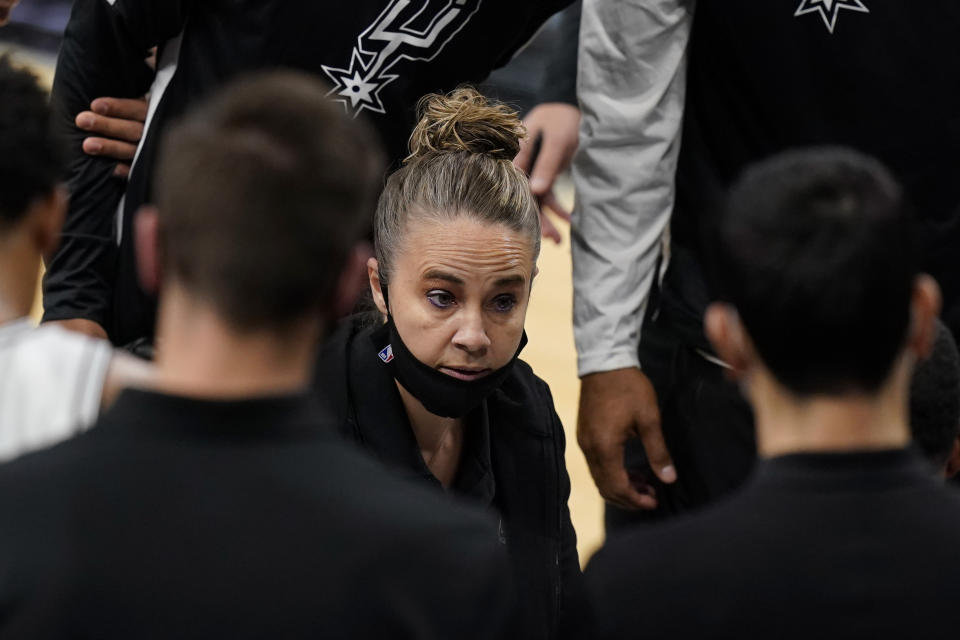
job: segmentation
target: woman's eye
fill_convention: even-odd
[[[427,298],[435,307],[442,308],[446,308],[450,306],[454,303],[454,298],[449,292],[438,290],[427,292]]]
[[[514,296],[509,294],[504,294],[493,299],[493,308],[499,312],[507,312],[512,310],[516,305],[516,300]]]

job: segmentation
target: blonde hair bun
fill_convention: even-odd
[[[462,152],[485,155],[493,158],[511,161],[519,151],[521,139],[526,136],[526,131],[516,111],[504,104],[487,99],[475,89],[470,87],[461,87],[446,95],[429,94],[420,99],[417,107],[419,120],[410,137],[410,154],[406,161],[432,153],[453,153]]]

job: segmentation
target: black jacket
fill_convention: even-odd
[[[509,565],[491,518],[423,488],[397,479],[339,438],[310,395],[231,401],[206,401],[128,390],[93,430],[58,446],[0,467],[0,637],[6,638],[405,638],[497,638],[510,609]]]
[[[569,4],[572,0],[360,0],[289,1],[285,0],[76,0],[60,51],[52,96],[57,126],[70,143],[70,187],[72,196],[60,247],[48,265],[44,283],[45,319],[52,320],[79,317],[99,321],[117,345],[153,334],[155,304],[137,284],[131,221],[140,205],[151,200],[152,176],[161,132],[192,105],[237,75],[257,69],[290,68],[313,72],[332,86],[331,97],[341,101],[350,115],[367,117],[379,132],[392,160],[406,156],[407,139],[416,119],[415,106],[421,95],[450,90],[464,82],[479,82],[527,42],[549,16]],[[114,161],[84,155],[80,146],[85,133],[74,126],[74,117],[98,96],[141,97],[150,87],[154,76],[142,61],[149,47],[162,44],[182,32],[177,68],[150,122],[129,184],[111,177]],[[122,220],[116,221],[117,205],[125,195]]]
[[[807,640],[814,638],[872,639],[879,638],[936,638],[954,635],[957,604],[956,577],[960,572],[960,498],[943,484],[916,452],[901,450],[862,453],[796,454],[761,462],[753,479],[737,496],[698,513],[612,539],[593,559],[585,572],[599,630],[596,636],[605,640],[624,638],[767,638]]]
[[[575,536],[567,504],[570,488],[564,460],[565,435],[546,384],[535,375],[527,364],[519,360],[507,380],[478,410],[466,416],[468,427],[459,471],[452,492],[500,514],[500,538],[514,562],[522,631],[517,637],[527,639],[558,637],[562,615],[580,593],[580,573]],[[344,322],[322,351],[317,368],[316,389],[348,438],[354,440],[404,477],[413,478],[440,491],[442,487],[424,463],[392,375],[377,355],[377,351],[369,337],[375,327],[364,327],[361,315]]]

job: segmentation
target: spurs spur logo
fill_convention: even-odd
[[[378,113],[387,112],[379,96],[381,90],[399,76],[390,70],[400,61],[429,61],[441,52],[446,45],[470,20],[480,7],[482,0],[392,0],[375,21],[361,33],[351,54],[349,68],[345,69],[325,65],[321,67],[335,86],[329,94],[342,103],[354,117],[366,109]]]
[[[830,34],[834,33],[838,19],[840,10],[843,9],[864,13],[870,13],[869,9],[864,4],[862,0],[801,0],[800,5],[794,13],[794,17],[815,13],[819,14]]]

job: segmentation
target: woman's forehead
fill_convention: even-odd
[[[495,272],[529,272],[533,265],[534,246],[528,234],[511,229],[505,225],[485,223],[465,216],[461,216],[451,220],[421,220],[412,224],[405,235],[402,251],[397,267],[414,269],[421,278],[437,270],[465,275],[476,274],[488,275]]]

